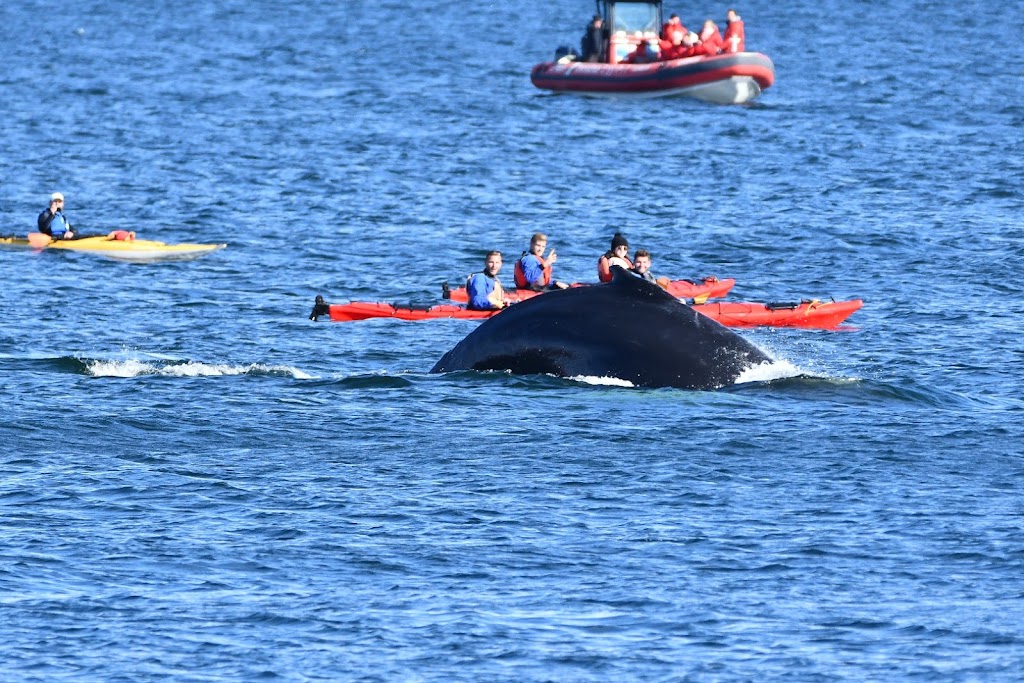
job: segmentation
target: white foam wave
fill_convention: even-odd
[[[573,376],[568,379],[587,384],[601,386],[632,387],[636,386],[632,382],[614,377],[582,376]]]
[[[110,377],[129,378],[150,375],[173,377],[213,377],[247,375],[264,375],[287,376],[297,379],[312,379],[312,376],[293,366],[257,364],[241,365],[211,364],[196,362],[161,364],[148,363],[134,359],[124,360],[97,360],[86,363],[90,374],[95,377]]]
[[[92,361],[86,363],[89,373],[96,377],[133,377],[146,374],[155,374],[155,367],[137,360],[126,360],[124,361]]]
[[[753,382],[767,382],[775,380],[799,376],[807,373],[785,360],[777,360],[769,363],[764,363],[750,367],[741,372],[736,381],[737,384]]]
[[[751,367],[741,372],[737,379],[736,384],[755,382],[769,382],[775,380],[804,375],[808,373],[785,360],[778,360]],[[572,376],[571,380],[587,384],[601,386],[630,387],[636,386],[632,382],[614,377],[584,376]]]

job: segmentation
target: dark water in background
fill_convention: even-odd
[[[0,232],[26,232],[54,189],[65,192],[70,218],[84,229],[130,228],[165,241],[229,241],[229,249],[188,264],[124,265],[81,255],[0,251],[0,398],[6,418],[0,424],[0,678],[7,680],[1019,680],[1024,673],[1021,341],[1024,178],[1024,14],[998,3],[788,1],[742,5],[750,45],[776,60],[778,83],[752,106],[724,108],[683,100],[594,100],[542,94],[528,84],[529,66],[577,39],[591,3],[247,2],[27,2],[0,7],[2,121]],[[760,330],[743,333],[801,375],[714,392],[648,391],[542,377],[425,373],[439,357],[474,327],[472,322],[314,324],[305,320],[317,292],[332,300],[435,301],[440,280],[462,278],[493,247],[515,255],[538,228],[550,233],[563,279],[592,280],[595,260],[616,228],[655,254],[655,271],[685,278],[711,273],[738,278],[735,299],[865,298],[846,332]],[[725,10],[705,2],[677,10],[689,25]]]

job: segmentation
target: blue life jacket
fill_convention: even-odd
[[[69,228],[68,222],[67,221],[59,209],[55,214],[50,226],[51,230],[52,239],[60,239]]]
[[[495,277],[488,276],[486,273],[477,273],[471,275],[467,280],[466,288],[468,297],[468,308],[472,310],[490,310],[494,308],[496,302],[492,300],[492,295],[495,290],[501,288],[500,281]]]

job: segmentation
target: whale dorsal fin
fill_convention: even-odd
[[[610,268],[613,278],[610,285],[632,291],[638,295],[657,298],[676,299],[672,295],[668,294],[664,289],[655,283],[646,280],[617,265],[614,265]]]

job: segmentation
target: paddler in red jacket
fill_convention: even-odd
[[[719,54],[723,47],[723,40],[718,27],[712,19],[706,19],[699,35],[706,54],[711,55]]]
[[[544,253],[547,243],[547,236],[542,233],[536,233],[531,237],[530,249],[516,262],[514,270],[514,279],[517,289],[529,289],[535,291],[543,291],[556,288],[563,289],[569,287],[564,283],[552,280],[552,267],[557,259],[557,255],[553,247],[545,259]]]
[[[611,241],[611,249],[599,258],[597,268],[600,282],[610,282],[613,278],[610,268],[615,265],[619,266],[627,270],[631,270],[633,265],[629,258],[629,247],[627,239],[620,233],[616,232]]]
[[[728,9],[727,14],[727,27],[723,37],[723,51],[731,53],[741,52],[745,51],[745,37],[744,24],[741,18],[734,9]]]

